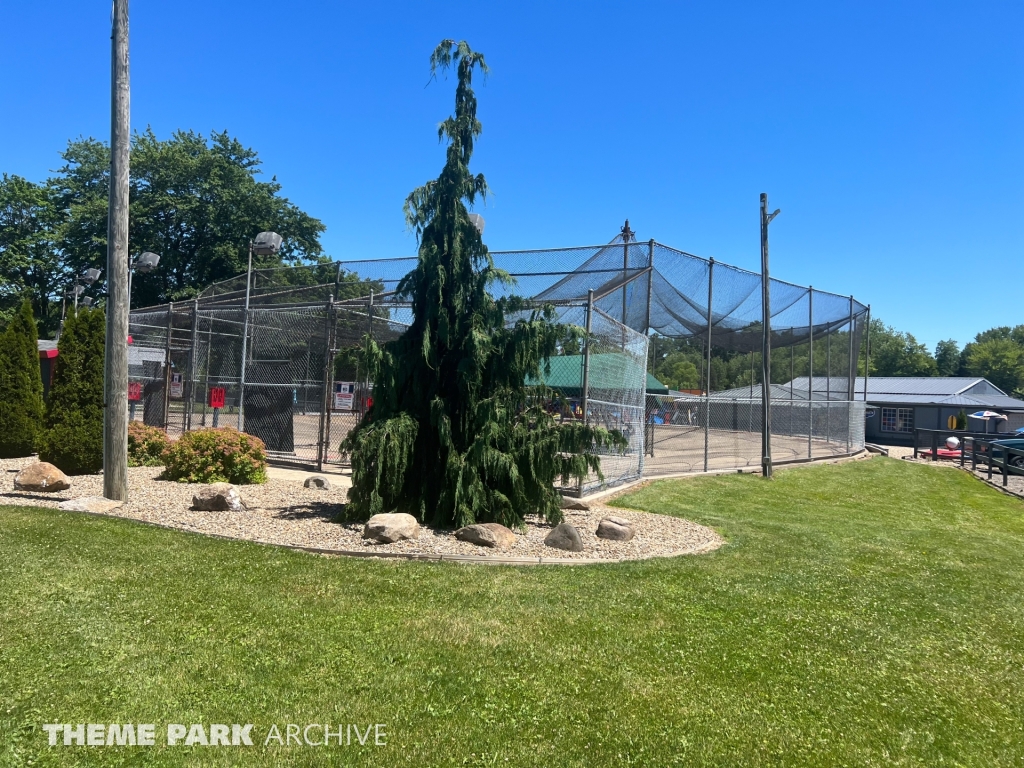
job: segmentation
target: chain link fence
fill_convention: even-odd
[[[565,351],[553,359],[548,384],[555,388],[562,415],[620,431],[628,440],[627,452],[601,457],[605,486],[646,475],[761,465],[761,404],[755,357],[761,346],[761,276],[658,244],[623,241],[621,237],[608,244],[573,248],[491,253],[496,266],[511,278],[492,287],[497,296],[517,294],[537,305],[554,306],[559,320],[590,330],[585,350]],[[380,344],[399,337],[412,322],[412,306],[395,290],[417,259],[396,258],[261,269],[210,286],[193,300],[131,311],[129,362],[131,418],[166,429],[172,436],[204,426],[235,426],[262,438],[274,460],[310,466],[346,463],[339,445],[372,405],[372,386],[357,354],[368,336]],[[850,453],[863,447],[864,404],[856,402],[853,386],[862,336],[869,320],[869,308],[847,298],[772,279],[771,378],[773,452],[777,462]],[[672,391],[648,376],[648,343],[659,338],[681,340],[701,364],[695,390]],[[730,356],[750,355],[749,387],[716,393],[720,362],[710,351]],[[590,491],[602,483],[590,476],[577,491]]]

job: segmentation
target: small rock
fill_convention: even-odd
[[[308,489],[311,488],[321,490],[331,490],[331,485],[327,478],[320,476],[310,476],[304,481],[303,486]]]
[[[561,499],[561,503],[560,508],[564,510],[565,509],[588,511],[591,509],[589,504],[579,499],[563,496]]]
[[[236,512],[245,510],[246,508],[236,487],[228,483],[215,483],[202,488],[193,495],[192,509],[199,511],[229,511]]]
[[[558,525],[548,534],[544,540],[545,545],[551,547],[573,552],[579,552],[583,550],[583,545],[579,534],[575,527],[568,523],[564,522]]]
[[[515,534],[505,526],[495,523],[484,523],[471,525],[458,529],[454,534],[457,539],[468,542],[475,545],[500,549],[507,549],[515,544]]]
[[[49,492],[56,492],[66,490],[71,487],[71,481],[64,473],[55,466],[46,462],[37,462],[23,468],[14,478],[15,490]]]
[[[419,534],[419,524],[412,515],[405,513],[385,513],[372,516],[366,523],[362,536],[377,543],[384,544],[393,543],[399,540],[417,538]]]
[[[91,496],[64,501],[57,505],[59,510],[95,513],[108,513],[121,508],[125,502],[110,500],[103,497]]]
[[[624,518],[615,516],[606,516],[600,522],[596,532],[597,537],[604,539],[625,542],[631,540],[635,534],[635,528],[632,522]]]

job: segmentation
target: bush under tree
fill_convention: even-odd
[[[164,454],[171,444],[163,429],[136,421],[129,421],[127,435],[127,444],[128,466],[134,467],[147,466],[162,466],[164,462]]]
[[[66,319],[58,345],[58,356],[49,398],[44,432],[40,443],[39,456],[41,460],[52,463],[69,475],[87,474],[101,471],[103,464],[103,414],[105,315],[101,309],[84,308]]]
[[[402,336],[381,346],[366,339],[366,365],[374,384],[374,404],[341,447],[351,456],[352,468],[349,513],[356,519],[391,511],[407,512],[438,526],[459,526],[488,521],[519,527],[527,514],[541,514],[552,522],[562,518],[555,481],[582,480],[590,471],[601,472],[597,448],[626,445],[620,434],[574,422],[561,425],[546,411],[543,387],[527,387],[525,382],[542,380],[541,369],[560,347],[579,350],[582,329],[555,323],[553,308],[524,313],[521,299],[495,299],[487,288],[509,277],[496,268],[466,208],[487,194],[483,175],[472,175],[469,168],[474,142],[481,132],[471,80],[475,69],[486,72],[484,58],[464,42],[444,41],[438,46],[430,60],[432,75],[455,66],[458,78],[454,115],[441,124],[438,135],[447,142],[447,161],[438,178],[413,191],[406,201],[406,215],[419,240],[418,265],[398,284],[397,295],[412,302],[414,322]]]
[[[267,463],[264,443],[257,437],[228,428],[203,429],[186,432],[163,452],[165,466],[164,479],[193,483],[228,482],[238,484],[258,484],[266,482]]]
[[[43,391],[38,352],[36,324],[30,302],[25,299],[0,336],[0,458],[26,457],[36,452],[38,439],[43,427],[44,412]]]

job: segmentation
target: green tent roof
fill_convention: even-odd
[[[601,353],[592,355],[590,359],[589,383],[590,389],[618,390],[635,388],[635,362],[627,356],[620,353]],[[553,356],[550,360],[550,372],[546,374],[542,365],[542,374],[544,382],[547,386],[560,390],[568,396],[579,395],[582,386],[583,360],[582,355]],[[649,373],[646,373],[646,391],[651,394],[668,394],[668,388]]]

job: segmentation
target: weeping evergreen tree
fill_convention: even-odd
[[[351,455],[353,486],[349,494],[352,517],[363,518],[382,512],[403,511],[438,526],[461,526],[484,521],[518,527],[526,514],[541,514],[554,523],[562,517],[554,481],[582,480],[590,470],[600,474],[598,448],[625,448],[626,440],[618,433],[577,423],[558,424],[543,406],[551,393],[525,382],[541,380],[541,369],[560,347],[579,350],[582,329],[555,323],[553,309],[527,310],[522,299],[495,299],[488,290],[497,281],[510,281],[509,276],[496,268],[466,209],[487,194],[485,178],[469,170],[474,141],[482,133],[471,83],[474,70],[487,71],[483,55],[471,50],[467,43],[444,40],[430,58],[431,76],[454,67],[458,76],[454,115],[441,124],[438,137],[447,143],[446,162],[438,178],[411,192],[405,203],[406,217],[419,239],[418,265],[397,286],[398,297],[412,302],[414,321],[402,336],[381,346],[367,338],[365,362],[374,382],[374,404],[341,448]]]
[[[30,302],[26,298],[0,337],[0,458],[25,457],[35,452],[37,440],[43,426],[44,409],[42,384],[37,343],[37,327]]]

